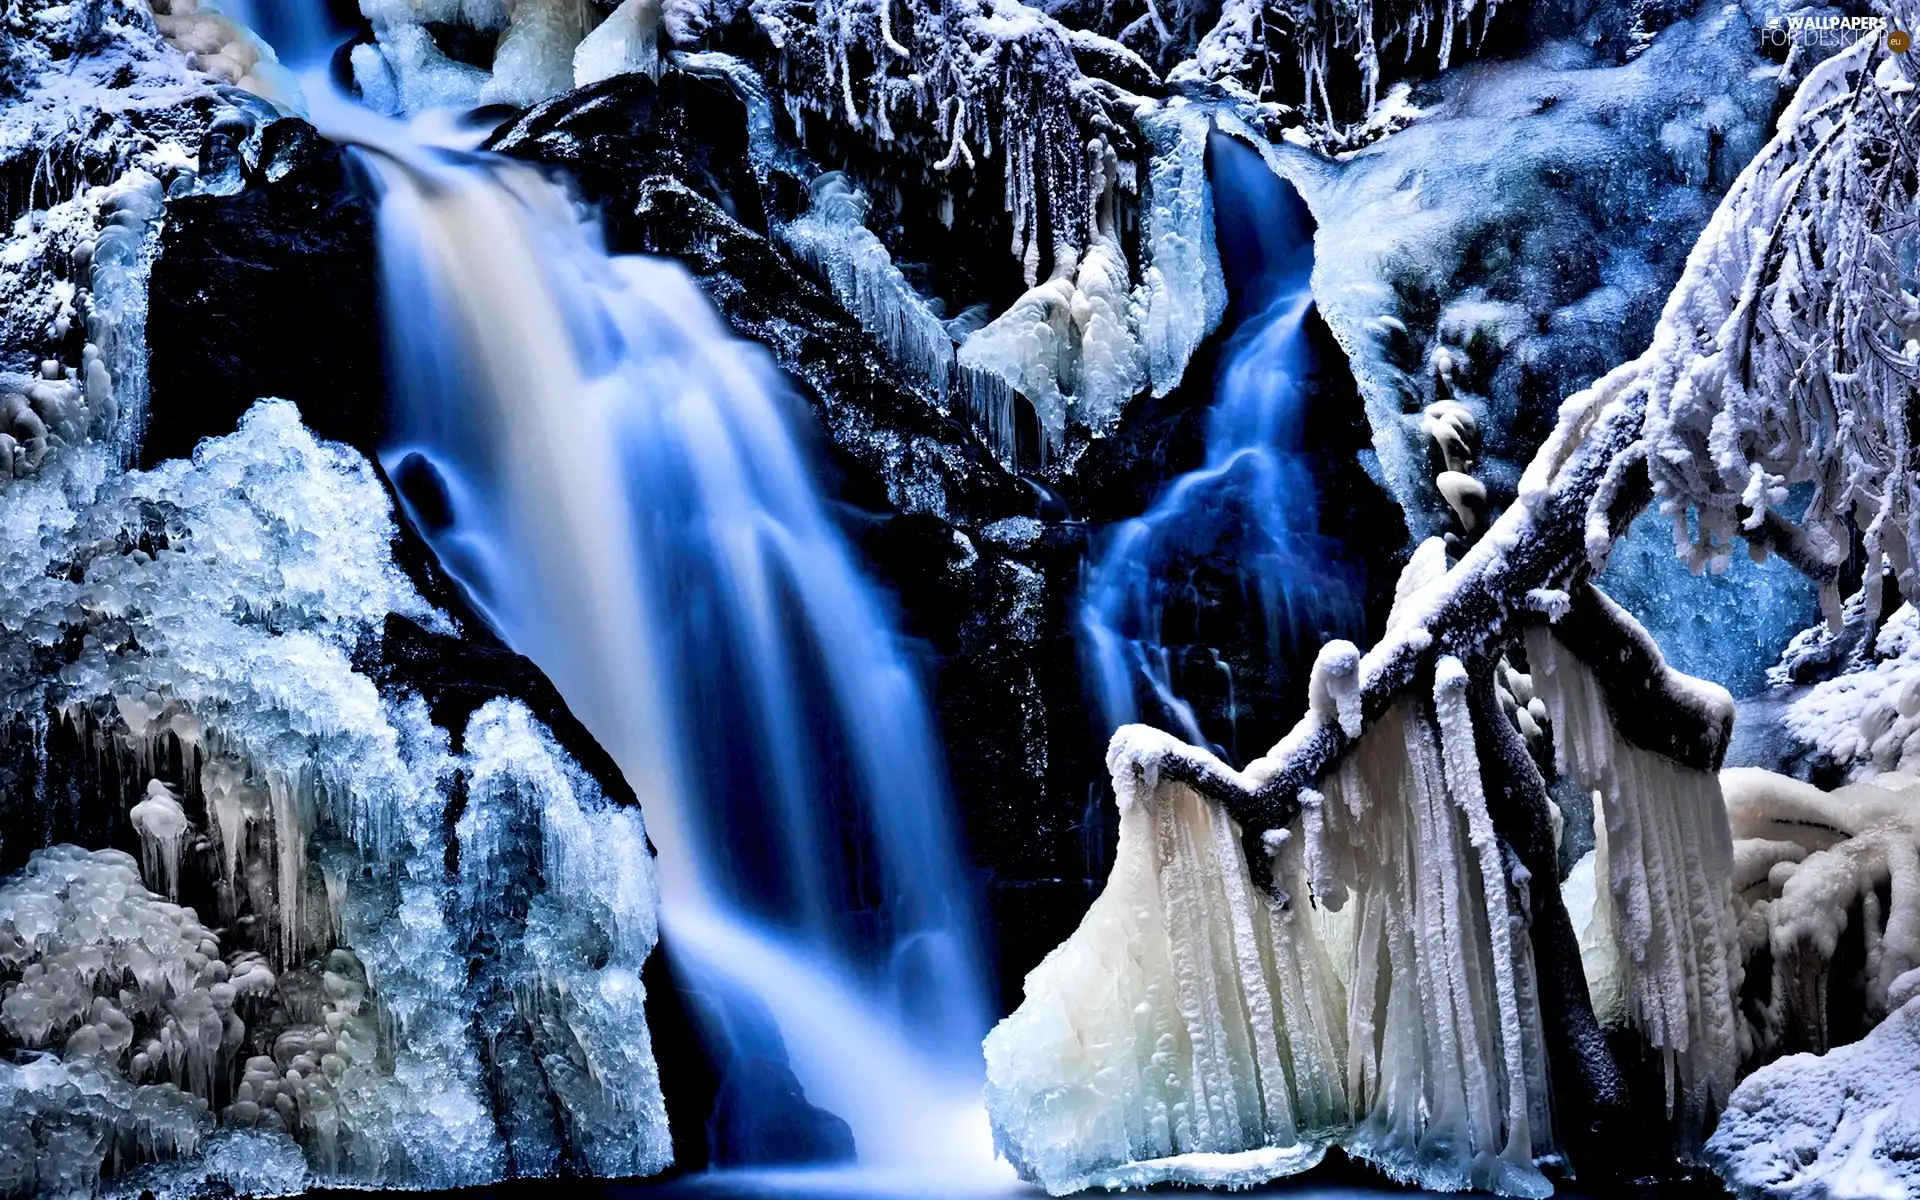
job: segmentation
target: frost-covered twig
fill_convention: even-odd
[[[1341,127],[1363,125],[1383,96],[1382,86],[1418,57],[1435,52],[1434,67],[1443,71],[1482,34],[1499,6],[1497,0],[1225,0],[1211,29],[1195,46],[1192,57],[1169,73],[1173,83],[1210,82],[1246,100],[1295,103],[1322,134],[1337,136]],[[1358,94],[1346,95],[1334,82],[1333,62],[1349,56],[1358,74]]]
[[[1134,145],[1125,90],[1082,73],[1075,53],[1097,43],[1101,58],[1152,75],[1132,52],[1083,31],[1070,31],[1042,12],[1013,0],[954,0],[942,5],[920,0],[753,0],[748,10],[779,56],[782,96],[797,127],[808,113],[923,167],[922,173],[942,175],[997,157],[1013,229],[1012,254],[1027,265],[1029,283],[1046,274],[1041,247],[1051,247],[1053,261],[1074,257],[1090,245],[1101,178],[1093,142],[1126,151]]]

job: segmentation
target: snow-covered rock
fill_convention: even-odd
[[[1382,481],[1412,514],[1430,514],[1426,529],[1411,516],[1415,539],[1440,531],[1445,512],[1432,486],[1420,414],[1438,399],[1457,400],[1476,416],[1485,441],[1478,474],[1495,512],[1511,502],[1521,469],[1550,430],[1559,401],[1642,349],[1712,205],[1765,140],[1764,124],[1779,89],[1778,70],[1762,56],[1760,34],[1737,8],[1706,8],[1663,29],[1642,54],[1623,62],[1573,40],[1550,43],[1515,61],[1473,63],[1441,77],[1421,99],[1419,119],[1333,164],[1289,146],[1280,164],[1301,189],[1317,219],[1315,295],[1329,324],[1347,351],[1366,402]]]
[[[1902,1200],[1920,1193],[1920,999],[1915,997],[1858,1042],[1821,1054],[1794,1054],[1759,1069],[1736,1089],[1707,1149],[1714,1166],[1741,1200],[1788,1200],[1805,1197],[1856,1200]]]
[[[1889,770],[1920,775],[1920,616],[1909,602],[1890,615],[1874,637],[1871,657],[1858,668],[1817,683],[1794,695],[1784,712],[1783,722],[1788,732],[1850,778],[1863,779]]]
[[[1797,1046],[1825,1047],[1850,1040],[1900,1006],[1920,964],[1920,778],[1888,772],[1828,793],[1801,781],[1752,768],[1724,771],[1722,782],[1734,838],[1734,880],[1740,913],[1740,949],[1746,957],[1772,965],[1764,1005],[1748,1010],[1757,1055]]]

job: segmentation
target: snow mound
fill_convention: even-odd
[[[1797,1054],[1779,1060],[1751,1074],[1736,1090],[1707,1149],[1714,1166],[1741,1200],[1813,1197],[1855,1200],[1904,1200],[1920,1193],[1920,998],[1908,1002],[1860,1041],[1820,1055]]]
[[[1855,779],[1890,771],[1920,775],[1920,615],[1909,602],[1891,614],[1874,638],[1872,662],[1864,668],[1816,684],[1794,697],[1783,715],[1787,730]]]

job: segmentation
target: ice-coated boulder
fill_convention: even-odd
[[[1737,1087],[1706,1150],[1715,1168],[1742,1200],[1824,1197],[1855,1200],[1900,1200],[1920,1193],[1920,998],[1914,998],[1858,1042],[1821,1054],[1794,1054],[1761,1068]]]

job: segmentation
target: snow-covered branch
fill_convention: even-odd
[[[1450,571],[1404,598],[1387,633],[1360,661],[1349,685],[1362,726],[1371,724],[1443,654],[1471,663],[1498,649],[1514,617],[1540,608],[1543,596],[1577,593],[1651,494],[1676,515],[1682,546],[1702,568],[1725,558],[1732,537],[1745,537],[1756,554],[1781,549],[1832,587],[1856,531],[1871,555],[1887,555],[1904,589],[1912,590],[1916,479],[1910,426],[1916,351],[1898,346],[1909,329],[1920,335],[1920,302],[1899,286],[1898,257],[1906,231],[1893,216],[1913,208],[1916,177],[1903,147],[1920,144],[1905,68],[1866,40],[1814,68],[1780,120],[1776,136],[1735,183],[1693,251],[1648,350],[1563,403],[1557,426],[1523,476],[1518,500]],[[1312,711],[1268,757],[1247,767],[1256,787],[1211,791],[1255,838],[1294,819],[1302,792],[1330,770],[1356,739],[1360,728]],[[1788,517],[1786,489],[1797,482],[1815,485],[1804,516]],[[1686,709],[1662,703],[1662,715]]]
[[[1858,539],[1870,564],[1887,558],[1904,593],[1920,594],[1911,552],[1920,534],[1913,423],[1920,355],[1920,307],[1901,264],[1913,261],[1913,214],[1920,195],[1920,114],[1911,65],[1874,35],[1816,67],[1783,117],[1773,146],[1725,204],[1699,245],[1682,286],[1689,320],[1661,350],[1648,387],[1645,455],[1656,496],[1674,521],[1676,546],[1699,567],[1723,565],[1739,536],[1781,549],[1783,525],[1800,531],[1786,546],[1795,564],[1825,568],[1828,610],[1837,613],[1838,584],[1831,576]],[[1880,571],[1864,573],[1870,613],[1880,609]],[[1804,513],[1795,517],[1794,488],[1808,489]]]

